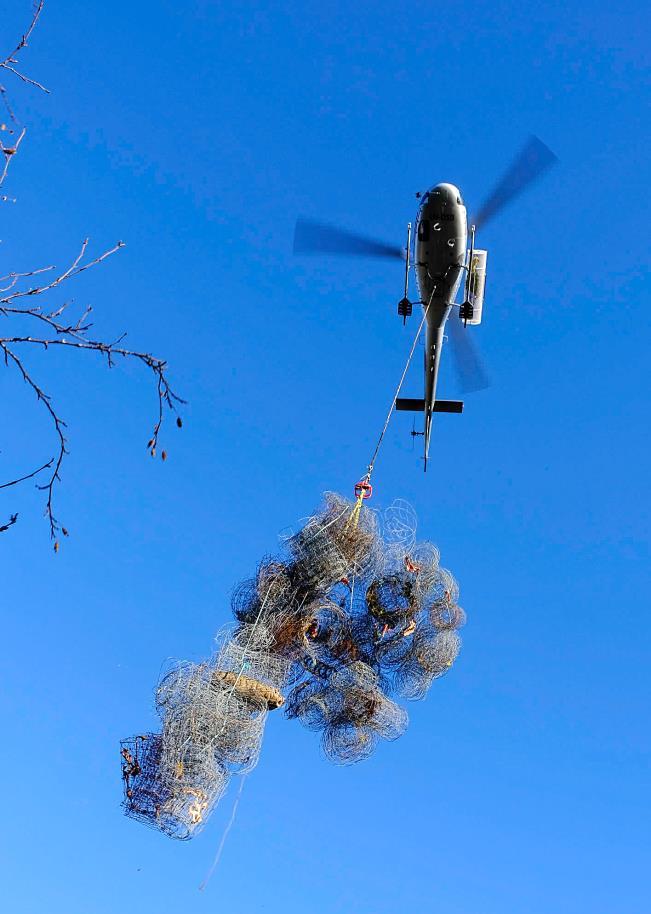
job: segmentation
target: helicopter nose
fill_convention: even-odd
[[[463,201],[460,190],[456,186],[449,183],[440,183],[431,189],[430,193],[430,197],[438,198],[439,202],[446,204],[456,204],[463,205]]]

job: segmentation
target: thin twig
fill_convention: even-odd
[[[2,186],[7,174],[10,163],[17,152],[22,141],[26,133],[26,129],[23,128],[16,142],[13,146],[5,146],[0,139],[0,151],[4,156],[4,163],[0,177],[0,186]]]
[[[6,70],[22,82],[49,94],[49,90],[41,83],[25,74],[17,67],[19,54],[27,45],[41,15],[44,5],[44,0],[38,0],[33,10],[32,18],[29,25],[16,46],[0,63],[0,69]],[[25,135],[26,131],[24,126],[14,146],[5,146],[0,140],[0,151],[4,156],[4,162],[0,171],[0,187],[6,178],[10,163],[14,158]],[[5,86],[0,83],[0,96],[12,123],[18,126],[18,121],[12,105],[9,100]]]
[[[27,45],[30,37],[35,28],[44,6],[44,0],[39,0],[34,10],[32,18],[28,28],[13,51],[0,62],[0,68],[5,69],[17,76],[22,81],[38,88],[44,92],[49,94],[49,90],[39,82],[28,77],[20,71],[14,66],[18,61],[18,55]]]
[[[124,242],[118,241],[113,247],[86,264],[80,264],[88,246],[89,239],[87,237],[82,243],[81,250],[68,268],[54,279],[51,283],[41,286],[15,290],[8,295],[0,299],[0,312],[4,305],[18,298],[43,294],[53,289],[67,279],[71,278],[100,263],[124,247]],[[47,267],[23,275],[27,276],[53,269],[53,267]]]
[[[59,449],[53,470],[46,485],[38,488],[47,490],[48,494],[46,506],[46,514],[49,520],[51,537],[54,539],[59,526],[53,513],[52,506],[53,487],[55,482],[59,478],[59,470],[64,457],[67,452],[66,441],[63,431],[65,423],[57,414],[51,404],[49,397],[33,379],[18,356],[0,339],[0,348],[4,352],[5,365],[10,360],[14,362],[24,380],[35,392],[38,400],[42,403],[52,419],[59,442]]]
[[[10,284],[8,286],[0,288],[0,294],[11,290],[20,279],[35,275],[52,270],[55,267],[51,265],[50,266],[29,271],[23,272],[13,272],[0,277],[0,283],[10,280]]]
[[[0,64],[0,66],[4,66],[10,62],[16,62],[17,56],[22,49],[26,47],[33,31],[43,10],[45,0],[39,0],[34,9],[32,19],[27,29],[14,49]]]
[[[9,528],[15,524],[18,518],[18,514],[16,513],[11,515],[9,521],[4,524],[0,526],[0,532],[6,532]]]
[[[34,477],[52,465],[54,458],[51,458],[47,463],[32,472],[21,477],[2,484],[0,484],[0,489],[7,488],[20,483]]]
[[[20,80],[37,88],[49,95],[49,90],[39,82],[29,77],[22,73],[14,67],[6,62],[0,65],[0,66],[17,76]]]

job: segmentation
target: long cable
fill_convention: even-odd
[[[436,286],[435,286],[431,294],[428,302],[423,312],[423,316],[420,323],[396,390],[393,398],[384,424],[371,459],[368,465],[367,473],[365,478],[369,481],[373,471],[375,463],[397,401],[399,396],[419,339],[427,318]]]

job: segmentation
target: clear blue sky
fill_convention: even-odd
[[[651,908],[649,881],[649,453],[648,104],[648,18],[642,3],[455,3],[141,2],[74,0],[48,4],[24,65],[53,91],[50,97],[16,89],[14,99],[30,130],[7,187],[19,202],[2,207],[2,272],[68,260],[87,233],[98,251],[124,238],[126,250],[67,290],[80,306],[93,302],[97,331],[110,336],[128,328],[130,342],[168,357],[177,389],[189,399],[184,430],[165,430],[166,465],[145,455],[156,399],[148,377],[135,365],[108,370],[97,360],[53,352],[30,359],[68,422],[71,449],[56,510],[72,534],[57,557],[51,550],[38,492],[0,492],[2,516],[19,509],[20,521],[1,541],[2,617],[0,697],[4,781],[0,846],[0,909],[15,914],[250,912],[506,914],[641,914]],[[366,464],[411,337],[394,313],[403,282],[399,263],[293,259],[290,246],[296,214],[326,219],[400,243],[419,190],[441,179],[459,184],[472,209],[532,131],[556,152],[561,164],[484,232],[489,274],[483,325],[475,332],[493,377],[492,388],[468,398],[464,415],[437,418],[428,476],[411,450],[411,418],[396,417],[376,471],[376,506],[407,497],[419,512],[421,537],[434,540],[458,579],[469,620],[459,662],[423,703],[411,704],[408,734],[355,767],[338,769],[321,758],[316,737],[277,713],[269,721],[260,765],[250,777],[220,866],[204,894],[198,891],[230,813],[232,792],[196,841],[177,843],[121,816],[118,739],[156,725],[151,698],[161,664],[168,657],[199,659],[210,652],[214,631],[229,619],[229,592],[277,544],[277,532],[312,510],[326,488],[348,493]],[[1,370],[1,475],[48,458],[55,446],[47,423],[10,368]],[[3,11],[2,48],[9,48],[29,13],[29,0],[11,0]],[[459,393],[446,367],[441,395]],[[405,393],[419,394],[416,370]]]

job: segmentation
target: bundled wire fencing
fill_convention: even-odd
[[[200,664],[175,663],[163,675],[156,691],[156,707],[161,719],[161,732],[136,736],[121,743],[125,813],[177,838],[189,838],[199,830],[224,792],[232,773],[250,771],[258,761],[267,713],[284,705],[285,715],[320,733],[323,751],[334,762],[348,764],[370,756],[380,739],[394,740],[406,730],[408,714],[394,699],[420,699],[453,664],[461,645],[457,632],[466,618],[458,603],[459,589],[452,575],[440,566],[438,549],[430,543],[416,543],[416,516],[407,502],[397,501],[382,515],[333,493],[326,493],[322,508],[283,541],[283,556],[263,558],[254,577],[236,586],[231,602],[236,625],[219,633],[214,657]]]

